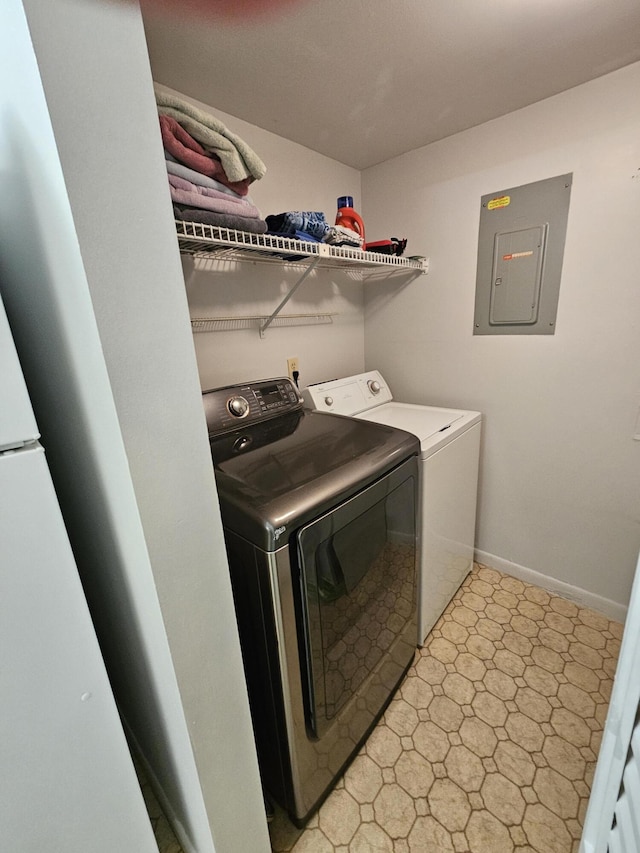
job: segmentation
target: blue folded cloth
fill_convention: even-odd
[[[321,242],[330,228],[322,212],[300,211],[291,211],[274,215],[267,216],[265,220],[269,231],[279,232],[288,235],[294,235],[297,231],[310,235]]]

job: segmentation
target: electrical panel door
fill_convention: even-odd
[[[498,233],[495,238],[489,321],[492,324],[531,324],[537,322],[547,226],[546,223],[535,227]]]
[[[481,201],[474,324],[474,334],[554,334],[555,328],[572,179],[571,173],[483,196]]]

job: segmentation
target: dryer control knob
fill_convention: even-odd
[[[235,417],[243,417],[247,415],[249,411],[249,403],[244,397],[240,396],[230,397],[227,403],[227,407],[230,413]]]
[[[380,383],[375,380],[371,380],[368,382],[368,386],[370,390],[374,395],[379,393],[381,389]]]
[[[334,401],[332,397],[330,396],[328,396],[324,398],[324,401],[327,406],[332,406]]]

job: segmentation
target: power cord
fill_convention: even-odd
[[[299,375],[299,371],[295,370],[293,371],[292,372],[292,377],[296,387],[299,387],[298,382]]]

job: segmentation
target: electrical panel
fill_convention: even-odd
[[[481,200],[474,324],[474,334],[554,334],[568,215],[572,175],[568,174],[530,184],[485,195]]]

